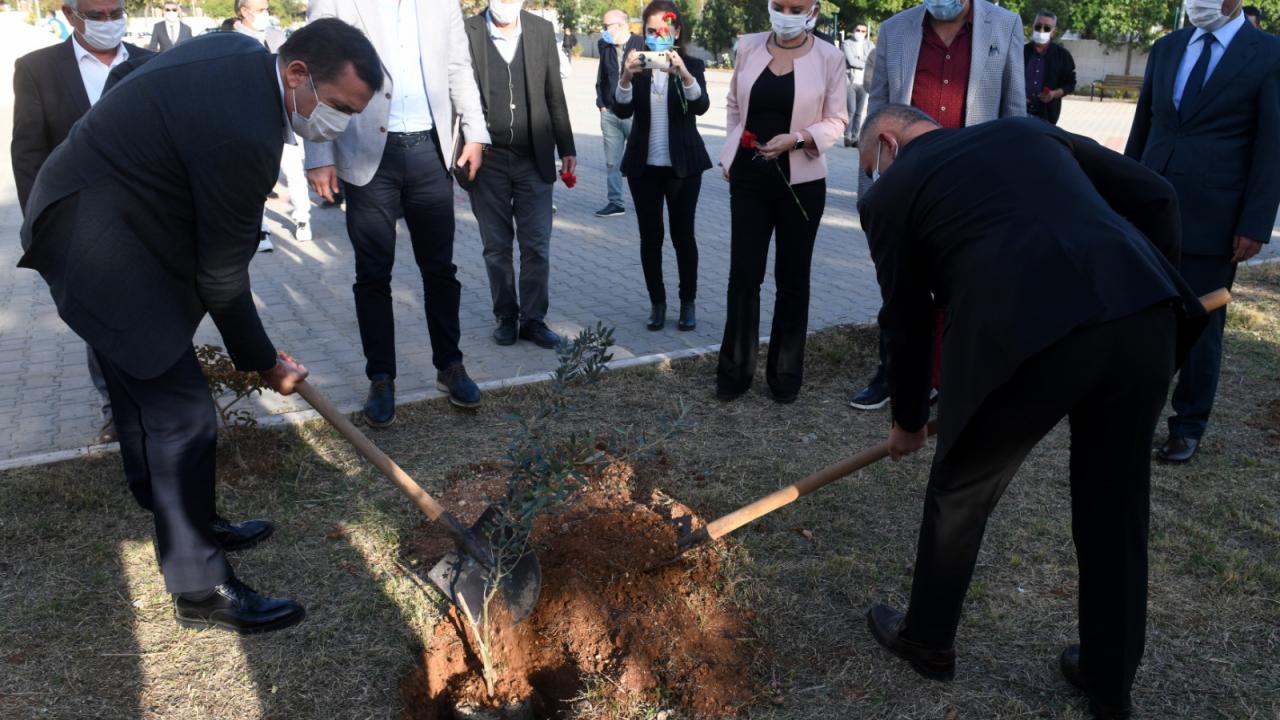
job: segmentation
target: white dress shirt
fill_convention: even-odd
[[[416,0],[383,0],[383,6],[395,5],[396,46],[389,59],[393,88],[387,130],[391,132],[413,132],[428,131],[434,128],[434,122],[427,93],[425,77],[421,63],[422,57],[419,45],[419,25]]]
[[[180,25],[178,21],[171,22],[166,20],[165,23],[165,27],[168,38],[170,42],[175,43],[178,41],[180,30]]]
[[[111,69],[128,60],[128,51],[123,43],[117,48],[116,55],[110,65],[104,64],[79,43],[73,35],[73,46],[80,74],[91,106],[99,100],[102,94]]]
[[[658,71],[653,71],[653,80],[649,100],[650,114],[649,144],[646,165],[665,167],[671,166],[670,145],[668,91],[670,86],[668,74]],[[686,102],[692,102],[700,98],[702,93],[701,87],[695,79],[691,84],[683,86]],[[615,92],[615,101],[625,104],[633,101],[633,87],[623,88],[620,80]]]
[[[522,34],[522,26],[518,19],[515,24],[515,29],[510,38],[494,23],[491,12],[485,11],[486,22],[490,37],[500,55],[509,66],[513,62]]]
[[[1173,100],[1176,109],[1180,109],[1180,103],[1189,77],[1203,50],[1204,44],[1201,38],[1208,33],[1198,27],[1193,33],[1182,59],[1175,81]],[[1212,33],[1216,39],[1210,50],[1210,56],[1205,78],[1207,83],[1227,49],[1246,21],[1242,14]]]

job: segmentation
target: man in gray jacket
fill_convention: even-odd
[[[452,170],[474,180],[489,138],[459,4],[454,0],[404,0],[394,3],[347,0],[311,0],[307,18],[337,17],[367,33],[388,71],[382,90],[334,143],[306,144],[308,178],[316,192],[330,202],[341,178],[347,198],[346,224],[356,258],[355,303],[370,390],[363,414],[373,427],[384,427],[394,421],[395,331],[390,284],[398,218],[405,218],[424,285],[426,318],[439,390],[448,392],[453,405],[475,408],[481,400],[479,389],[466,373],[459,344],[461,288],[452,259],[455,227]],[[458,116],[461,138],[453,133],[453,117]]]
[[[868,25],[864,22],[859,22],[854,27],[852,34],[842,42],[841,48],[845,56],[849,80],[848,103],[849,123],[846,130],[845,145],[849,147],[856,146],[867,107],[868,92],[865,83],[866,69],[876,45],[869,40]]]
[[[1004,117],[1026,116],[1025,78],[1023,54],[1024,32],[1020,16],[984,0],[926,0],[921,5],[905,10],[885,21],[880,28],[872,62],[874,68],[870,80],[868,116],[888,103],[911,105],[933,116],[943,128],[967,127]],[[879,369],[870,383],[848,400],[852,407],[866,410],[879,409],[890,401],[885,341],[881,338]],[[873,178],[859,175],[859,197],[865,196]]]

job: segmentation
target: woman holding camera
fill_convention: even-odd
[[[730,182],[731,250],[727,316],[717,372],[716,393],[721,400],[732,401],[751,388],[758,353],[760,287],[765,275],[770,239],[776,236],[776,298],[765,373],[774,400],[784,404],[795,400],[802,384],[813,245],[825,206],[827,166],[823,154],[842,138],[848,121],[845,57],[835,46],[814,38],[819,0],[768,0],[772,32],[745,35],[740,41],[736,65],[727,98],[727,137],[719,160],[726,180]]]
[[[616,90],[613,113],[621,119],[635,117],[620,169],[628,179],[638,221],[642,267],[652,308],[647,326],[652,332],[663,329],[666,319],[666,296],[662,267],[663,222],[662,212],[665,199],[678,268],[680,309],[677,327],[684,332],[696,328],[695,306],[698,256],[695,234],[695,213],[701,186],[701,174],[713,165],[696,127],[696,118],[709,110],[703,62],[686,54],[688,37],[675,4],[667,0],[653,0],[642,13],[647,53],[629,52]]]

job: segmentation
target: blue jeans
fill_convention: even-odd
[[[600,112],[602,132],[607,169],[607,203],[623,206],[623,180],[620,168],[627,140],[630,134],[632,123],[631,119],[621,119],[607,109]]]

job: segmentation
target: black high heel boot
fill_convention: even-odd
[[[659,331],[663,329],[665,325],[665,319],[666,307],[665,303],[652,305],[650,316],[646,326],[649,331]]]
[[[690,331],[695,329],[697,325],[694,301],[681,302],[681,304],[678,322],[678,330],[683,331]]]

